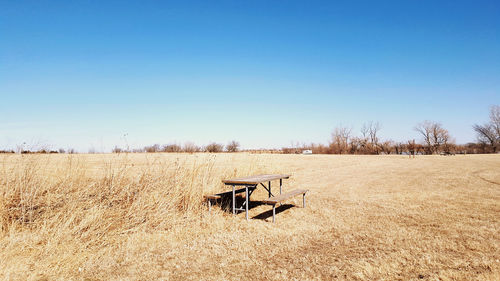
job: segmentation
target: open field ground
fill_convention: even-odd
[[[234,154],[157,154],[59,155],[0,155],[0,280],[116,280],[120,279],[221,280],[353,279],[362,280],[500,280],[500,155],[419,156],[415,159],[399,156],[271,155]],[[297,197],[278,209],[277,222],[273,224],[269,206],[255,205],[250,211],[250,221],[245,221],[243,213],[234,216],[216,207],[209,215],[201,195],[229,190],[221,184],[221,179],[260,173],[291,173],[293,178],[284,181],[284,191],[294,188],[309,188],[306,209],[301,208],[301,197]],[[266,193],[261,187],[252,196],[253,200],[265,199]]]

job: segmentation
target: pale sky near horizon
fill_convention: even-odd
[[[0,149],[13,149],[20,144],[47,146],[51,148],[74,148],[85,153],[89,148],[106,152],[116,145],[135,148],[153,144],[183,143],[190,140],[201,146],[213,141],[225,144],[231,140],[238,140],[244,148],[277,148],[297,143],[327,143],[334,128],[339,125],[352,127],[357,134],[364,122],[379,121],[381,138],[402,141],[420,137],[413,129],[417,123],[427,120],[441,122],[459,144],[474,141],[473,124],[487,122],[489,106],[500,103],[500,1],[165,1],[0,1]]]

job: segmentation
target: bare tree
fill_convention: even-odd
[[[500,106],[492,106],[490,109],[490,122],[486,123],[483,125],[479,125],[477,124],[473,125],[473,129],[476,131],[478,140],[481,143],[491,146],[494,153],[497,151],[497,147],[500,142]]]
[[[185,152],[191,153],[198,152],[201,150],[200,147],[199,147],[192,142],[186,142],[183,146],[182,151]]]
[[[168,145],[164,145],[161,149],[162,152],[168,152],[172,153],[181,152],[182,150],[181,146],[177,144],[166,144]]]
[[[223,151],[223,147],[225,147],[221,144],[219,144],[214,142],[209,144],[205,147],[205,151],[208,152],[214,153],[221,152]]]
[[[401,154],[404,148],[404,144],[400,142],[398,142],[394,144],[395,153],[399,155],[400,154]]]
[[[145,152],[152,153],[156,152],[160,152],[161,150],[160,146],[159,144],[155,144],[153,145],[144,147]]]
[[[430,121],[425,121],[423,122],[418,124],[414,129],[422,135],[425,145],[425,149],[427,154],[431,154],[432,152],[432,129],[433,123]]]
[[[234,140],[230,142],[226,145],[226,151],[231,152],[236,152],[238,151],[240,146],[239,142],[238,142]]]
[[[364,149],[365,145],[365,144],[362,138],[358,137],[351,137],[350,140],[349,147],[349,151],[347,151],[351,154],[356,154],[360,153],[360,150]],[[363,153],[362,151],[361,153]]]
[[[362,154],[363,153],[368,153],[369,151],[369,130],[369,126],[365,123],[364,123],[361,129],[361,138],[359,138],[359,146]]]
[[[362,150],[362,153],[377,154],[379,153],[380,146],[379,141],[378,133],[381,128],[380,123],[372,121],[368,123],[364,123],[361,129],[361,137],[359,140],[360,150]]]
[[[387,154],[391,154],[395,146],[394,142],[392,140],[388,140],[383,142],[379,145],[382,152],[382,153]]]
[[[473,129],[476,131],[477,135],[478,142],[483,143],[489,145],[493,148],[493,152],[496,152],[496,148],[497,138],[495,131],[492,125],[488,123],[487,123],[483,125],[479,125],[477,124],[473,125]]]
[[[434,152],[439,152],[439,148],[444,145],[445,150],[448,150],[448,145],[450,140],[450,136],[448,131],[440,126],[442,125],[438,123],[435,123],[432,128],[432,134],[433,140]]]
[[[413,158],[415,158],[416,150],[416,146],[414,138],[413,140],[409,140],[408,143],[407,147],[409,156],[410,159],[413,155]]]
[[[442,127],[440,123],[429,121],[425,121],[418,124],[414,129],[421,134],[423,138],[425,145],[425,150],[427,154],[437,153],[439,151],[440,147],[444,145],[446,149],[448,143],[450,142],[451,138],[448,131]]]
[[[368,140],[370,128],[368,127],[370,126],[365,123],[364,123],[361,129],[362,139],[364,139]]]
[[[378,154],[379,152],[378,144],[379,140],[378,137],[378,133],[381,128],[379,123],[377,122],[370,122],[369,126],[369,130],[370,142],[372,150],[375,154]]]
[[[340,154],[348,152],[348,147],[352,129],[351,128],[343,127],[340,126],[335,128],[334,132],[332,134],[332,140],[330,144],[331,150],[332,148],[333,153],[338,153]]]

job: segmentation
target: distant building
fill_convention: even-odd
[[[312,150],[304,150],[303,149],[302,154],[312,154]]]

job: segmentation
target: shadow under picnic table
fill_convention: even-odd
[[[220,207],[224,212],[232,213],[232,195],[231,191],[226,193],[220,193],[221,198],[219,199],[217,203],[214,207]],[[256,200],[250,200],[248,208],[250,210],[263,205],[269,206],[269,210],[259,214],[259,215],[252,217],[252,219],[259,219],[264,220],[272,216],[272,206],[267,204],[262,201]],[[295,206],[292,204],[285,204],[276,207],[276,213],[280,213]],[[236,195],[236,206],[241,206],[245,201],[245,197]],[[243,213],[245,211],[237,210],[236,214]]]
[[[260,214],[256,216],[252,217],[252,219],[258,219],[265,220],[268,218],[273,217],[273,215],[272,208],[271,209]],[[296,205],[290,204],[284,204],[280,206],[277,206],[275,210],[277,214],[287,210],[295,206]],[[268,205],[261,202],[260,206],[261,205],[266,205],[270,207],[272,207],[271,205]]]
[[[218,193],[222,197],[221,198],[217,200],[217,202],[216,206],[220,207],[223,211],[227,212],[232,213],[232,195],[231,191],[226,193]],[[236,203],[236,207],[240,207],[245,202],[245,198],[246,197],[237,195],[235,199]],[[250,200],[249,203],[249,210],[264,204],[260,201],[254,201]],[[243,211],[236,211],[236,213],[245,212]]]

